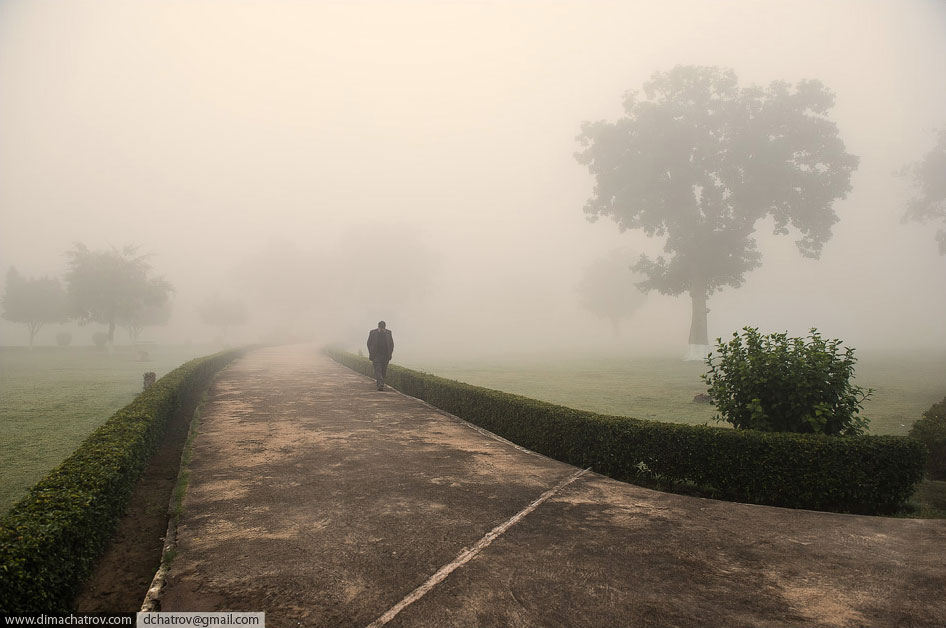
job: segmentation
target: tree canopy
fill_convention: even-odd
[[[817,80],[804,80],[793,86],[780,80],[765,87],[740,87],[734,71],[714,67],[678,66],[667,72],[657,72],[643,87],[643,96],[633,91],[626,93],[623,117],[615,121],[584,122],[578,139],[583,149],[575,155],[595,178],[594,192],[583,209],[592,221],[604,216],[613,219],[621,230],[639,229],[649,236],[665,237],[664,255],[653,259],[642,256],[634,268],[646,276],[640,287],[670,295],[690,294],[693,304],[690,344],[708,346],[705,302],[710,295],[725,286],[740,287],[746,272],[760,265],[761,259],[753,233],[762,218],[772,217],[776,234],[788,234],[791,227],[798,235],[797,245],[802,255],[817,258],[838,219],[832,204],[850,191],[850,177],[859,159],[847,153],[835,124],[826,117],[834,102],[833,93]]]
[[[905,218],[923,222],[929,221],[942,223],[936,234],[940,254],[946,255],[946,127],[937,133],[937,142],[922,161],[907,166],[904,170],[914,188],[915,194],[908,204]]]
[[[29,331],[29,344],[32,348],[36,335],[45,324],[66,322],[70,317],[65,293],[58,279],[45,277],[34,279],[24,277],[12,266],[7,273],[5,291],[1,302],[3,309],[2,317],[12,322],[26,324]]]
[[[81,322],[93,322],[108,325],[108,342],[114,343],[114,330],[116,325],[138,324],[146,308],[161,308],[169,300],[173,287],[163,278],[150,276],[151,268],[146,255],[138,255],[136,247],[93,251],[78,242],[68,254],[68,269],[66,275],[68,291],[74,313]]]

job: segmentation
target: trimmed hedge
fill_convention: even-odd
[[[71,456],[39,482],[0,519],[0,614],[18,614],[44,612],[69,612],[75,595],[105,547],[119,519],[125,510],[137,481],[149,460],[160,444],[169,420],[179,407],[208,386],[213,376],[246,350],[235,349],[192,360],[172,371],[116,413],[86,439]]]
[[[927,449],[929,453],[926,469],[927,477],[932,480],[946,480],[946,397],[943,400],[932,405],[912,426],[908,435],[922,443]]]
[[[386,381],[405,394],[422,399],[435,406],[485,428],[509,440],[550,457],[624,481],[637,481],[653,485],[655,478],[664,489],[693,484],[721,499],[794,508],[872,514],[896,512],[913,493],[924,472],[924,451],[922,445],[910,438],[889,436],[862,436],[842,437],[808,434],[775,433],[669,423],[591,413],[445,379],[393,365],[387,371]],[[370,377],[374,375],[370,361],[343,351],[327,350],[332,359]]]

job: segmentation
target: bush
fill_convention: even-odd
[[[933,405],[923,414],[922,418],[916,421],[910,429],[909,436],[921,442],[928,451],[926,470],[928,478],[932,480],[946,480],[946,397],[943,400]]]
[[[922,475],[922,444],[905,437],[881,436],[856,436],[844,438],[812,434],[771,433],[669,423],[595,414],[454,381],[392,365],[385,379],[395,388],[482,427],[517,444],[562,461],[619,479],[652,485],[654,477],[659,477],[661,489],[674,490],[695,486],[714,497],[752,503],[830,511],[866,513],[893,513],[911,496]],[[372,363],[349,353],[330,350],[330,357],[371,378]]]
[[[171,372],[114,415],[84,441],[73,454],[32,488],[28,494],[0,519],[0,614],[21,614],[45,612],[69,612],[75,593],[104,549],[118,520],[124,512],[138,478],[162,440],[167,423],[177,409],[209,385],[213,375],[242,353],[237,349],[193,360]]]
[[[56,336],[56,342],[58,346],[62,347],[67,346],[71,344],[72,338],[72,334],[68,332],[59,332]]]
[[[717,341],[717,356],[712,353],[705,359],[710,370],[702,377],[709,387],[708,394],[721,414],[716,421],[725,420],[738,429],[751,429],[769,432],[792,432],[849,436],[864,434],[869,420],[858,415],[871,392],[851,384],[855,361],[853,348],[841,349],[841,340],[824,340],[814,328],[807,338],[789,338],[785,333],[761,336],[756,328],[746,327],[744,337],[735,332],[730,342]]]
[[[105,349],[108,339],[108,334],[104,332],[95,332],[92,336],[92,340],[95,347],[99,349]]]

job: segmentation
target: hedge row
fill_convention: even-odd
[[[485,388],[478,387],[391,365],[385,378],[393,387],[544,455],[621,480],[654,484],[655,477],[663,489],[694,485],[720,499],[797,508],[871,514],[895,512],[912,494],[923,473],[924,453],[922,445],[910,438],[887,436],[836,437],[820,435],[763,432],[704,426],[695,426],[604,415],[577,410]],[[369,360],[344,352],[329,349],[328,354],[337,361],[368,376],[374,375]]]
[[[943,400],[932,405],[912,426],[908,435],[922,443],[927,449],[929,453],[926,467],[927,477],[932,480],[946,480],[946,397]]]
[[[149,460],[160,444],[169,420],[178,408],[206,388],[214,375],[245,351],[238,348],[190,361],[163,377],[131,403],[117,412],[87,438],[70,457],[38,483],[0,519],[0,614],[51,612],[69,612],[75,594],[103,551],[120,517],[124,512],[136,483]]]

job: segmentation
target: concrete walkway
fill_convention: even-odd
[[[376,392],[373,381],[336,364],[309,346],[258,349],[221,374],[202,410],[201,429],[195,441],[177,549],[161,599],[161,611],[265,610],[268,628],[295,626],[730,626],[942,626],[946,611],[946,521],[876,518],[788,510],[696,499],[647,490],[577,469],[518,448],[419,401],[392,391]]]

